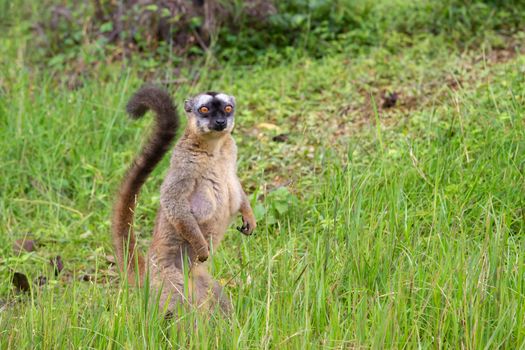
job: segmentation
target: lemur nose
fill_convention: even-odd
[[[225,119],[218,119],[216,120],[215,120],[212,128],[217,131],[221,131],[225,129],[226,129],[227,124]]]

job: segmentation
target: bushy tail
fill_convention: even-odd
[[[156,121],[154,129],[141,153],[134,161],[123,180],[114,208],[112,220],[112,232],[114,245],[116,250],[118,263],[121,270],[124,270],[127,262],[127,269],[130,282],[134,282],[135,276],[135,267],[138,262],[140,281],[144,273],[144,259],[136,250],[136,241],[133,229],[134,212],[136,199],[142,186],[151,172],[169,149],[179,125],[179,118],[171,98],[166,91],[154,86],[144,86],[136,92],[127,105],[127,111],[132,119],[140,119],[149,109],[156,113]]]

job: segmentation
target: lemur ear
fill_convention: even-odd
[[[193,99],[186,99],[184,103],[184,108],[187,113],[188,111],[188,113],[192,111],[193,107]]]

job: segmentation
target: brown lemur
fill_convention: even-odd
[[[205,262],[210,255],[210,247],[217,248],[231,222],[240,211],[243,225],[237,229],[249,236],[257,226],[248,198],[243,190],[236,173],[237,146],[231,135],[234,125],[235,101],[233,97],[223,93],[205,92],[185,101],[184,108],[188,118],[187,127],[174,148],[168,173],[160,189],[160,207],[157,213],[152,240],[146,259],[137,252],[133,224],[136,197],[148,176],[170,147],[179,125],[178,115],[170,97],[165,91],[153,86],[145,86],[136,92],[128,103],[127,110],[132,118],[140,118],[150,109],[157,115],[154,130],[141,153],[135,160],[124,178],[115,204],[112,222],[113,239],[120,269],[128,272],[128,278],[131,283],[136,279],[143,285],[148,270],[150,287],[160,295],[160,307],[172,311],[180,304],[214,308],[217,304],[227,313],[232,309],[229,299],[223,295],[221,286],[209,276]],[[188,284],[184,285],[184,270],[189,267]]]

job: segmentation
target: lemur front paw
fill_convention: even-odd
[[[238,231],[246,235],[251,235],[255,229],[256,227],[256,222],[254,218],[253,217],[247,218],[244,217],[244,216],[242,217],[243,225],[239,227],[237,227],[237,229]]]
[[[198,249],[196,249],[197,259],[199,262],[203,262],[206,261],[209,257],[209,249],[207,245],[203,246],[202,246]]]

